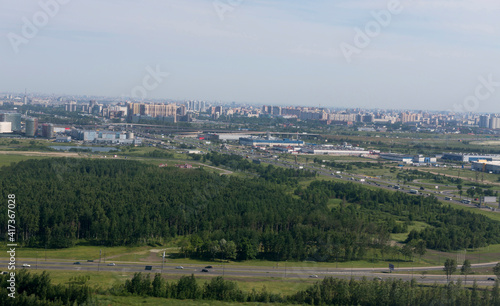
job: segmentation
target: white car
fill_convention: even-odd
[[[110,263],[106,265],[110,266],[115,266],[117,264],[113,263]]]
[[[23,264],[22,267],[31,267],[30,264]]]
[[[308,277],[313,278],[318,278],[318,275],[311,275]]]
[[[182,266],[177,266],[176,269],[184,269],[184,267]]]

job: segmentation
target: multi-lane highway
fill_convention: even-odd
[[[320,268],[312,266],[294,267],[283,263],[279,267],[223,265],[215,265],[210,269],[202,265],[180,264],[144,263],[116,263],[112,267],[109,263],[87,262],[81,262],[77,265],[73,262],[53,260],[48,261],[18,260],[17,269],[49,270],[91,272],[105,272],[128,273],[142,272],[149,273],[162,273],[172,275],[185,275],[222,276],[256,278],[267,277],[293,279],[321,279],[327,277],[360,279],[364,277],[371,279],[384,279],[395,278],[407,281],[413,279],[421,283],[447,283],[446,276],[427,274],[422,275],[422,271],[436,271],[444,269],[439,266],[433,267],[397,268],[390,274],[389,269],[379,268]],[[492,275],[468,275],[468,281],[476,280],[478,284],[493,285],[496,277]],[[472,265],[476,268],[492,267],[497,263],[487,263]],[[460,275],[453,275],[452,280],[465,279]],[[2,266],[6,267],[8,262],[4,260],[0,260]],[[22,264],[27,264],[31,267],[22,268]],[[152,266],[151,270],[146,270],[146,266]],[[209,272],[202,272],[205,268]]]

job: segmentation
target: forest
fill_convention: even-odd
[[[479,215],[448,207],[432,197],[417,197],[395,192],[369,189],[358,184],[326,181],[315,181],[305,187],[277,183],[265,177],[244,178],[217,175],[200,169],[179,169],[172,167],[161,168],[130,160],[80,159],[57,158],[40,160],[29,160],[0,168],[1,193],[4,199],[10,194],[15,194],[17,203],[17,241],[24,246],[34,247],[63,248],[70,247],[83,240],[96,245],[161,245],[174,238],[181,238],[181,254],[187,257],[211,259],[220,258],[239,260],[251,259],[337,261],[366,259],[369,249],[379,249],[383,257],[395,250],[389,246],[389,233],[405,232],[405,226],[415,221],[421,221],[431,225],[420,232],[411,232],[407,241],[411,251],[404,256],[409,258],[422,251],[422,244],[432,249],[455,250],[467,247],[479,247],[500,242],[500,223]],[[0,212],[0,237],[6,237],[6,209]],[[339,205],[329,206],[331,199],[338,199]]]

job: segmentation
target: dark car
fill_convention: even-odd
[[[491,277],[490,277],[486,280],[491,281],[495,281],[495,279]]]
[[[204,268],[208,269],[212,269],[214,267],[212,266],[207,266]]]
[[[74,265],[80,265],[82,263],[78,262],[74,262]]]
[[[424,187],[420,187],[420,190],[425,190],[425,188]]]
[[[209,272],[209,270],[207,269],[202,269],[201,272]]]

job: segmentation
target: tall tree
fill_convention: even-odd
[[[465,287],[467,284],[467,276],[472,270],[470,261],[466,259],[463,263],[462,268],[461,266],[461,271],[460,273],[465,276]]]
[[[496,264],[493,268],[493,273],[498,277],[496,278],[500,278],[500,262]]]
[[[443,270],[446,274],[447,278],[448,283],[449,281],[451,276],[457,269],[457,264],[455,260],[453,259],[446,259]]]

